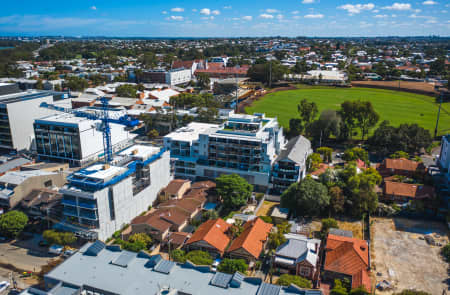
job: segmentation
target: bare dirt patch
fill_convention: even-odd
[[[430,234],[438,241],[444,245],[448,242],[448,232],[444,224],[435,222],[397,218],[393,219],[373,218],[373,222],[371,230],[372,236],[371,250],[372,270],[377,282],[387,280],[393,284],[394,290],[382,291],[377,290],[377,294],[391,294],[406,289],[414,289],[428,292],[431,294],[442,294],[444,289],[448,292],[449,288],[448,273],[448,264],[444,262],[439,253],[442,247],[429,245],[423,238],[425,234]]]
[[[263,205],[261,205],[261,206],[256,214],[256,216],[267,216],[272,210],[272,208],[280,204],[278,202],[264,201]]]

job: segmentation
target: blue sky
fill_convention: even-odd
[[[202,0],[193,1],[153,0],[65,0],[45,0],[39,1],[19,0],[14,1],[3,1],[0,13],[0,35],[40,35],[101,36],[198,37],[276,36],[385,36],[400,35],[404,36],[427,35],[450,36],[450,1],[436,0],[409,1],[405,0],[394,1],[390,0],[356,1],[308,0],[261,0],[257,1],[241,0],[216,0],[212,1]]]

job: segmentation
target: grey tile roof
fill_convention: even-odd
[[[353,232],[351,231],[334,228],[332,228],[329,230],[329,234],[331,234],[339,236],[348,237],[352,238],[353,236]]]
[[[296,163],[302,164],[305,160],[308,154],[312,152],[311,146],[311,142],[306,138],[300,135],[291,139],[287,144],[278,157],[277,156],[276,162],[286,159],[288,159]]]
[[[4,173],[12,169],[19,167],[23,165],[31,162],[31,161],[25,158],[17,158],[12,160],[11,160],[0,165],[0,173]]]

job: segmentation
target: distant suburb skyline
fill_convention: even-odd
[[[402,1],[382,0],[363,1],[301,0],[283,0],[279,1],[267,0],[254,1],[242,0],[191,1],[155,0],[95,0],[63,1],[49,0],[37,1],[24,0],[20,1],[4,1],[0,14],[0,36],[27,35],[31,36],[48,35],[78,36],[171,37],[207,37],[288,36],[325,36],[329,37],[340,36],[345,37],[370,36],[422,36],[431,35],[450,36],[450,2],[442,0]]]

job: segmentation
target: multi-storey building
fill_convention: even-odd
[[[258,191],[265,191],[272,186],[270,178],[273,166],[283,150],[288,149],[284,154],[291,155],[292,150],[310,152],[310,143],[305,139],[295,141],[290,145],[286,146],[286,141],[283,135],[282,128],[275,118],[267,118],[262,114],[249,115],[237,114],[231,114],[226,122],[220,125],[214,124],[192,123],[165,136],[164,141],[165,147],[171,150],[175,177],[193,179],[213,179],[223,174],[230,174],[235,173],[246,179]],[[291,161],[295,161],[294,167],[297,174],[296,182],[303,175],[305,155],[293,157]]]
[[[0,94],[0,148],[15,150],[22,150],[31,148],[34,140],[33,123],[35,119],[53,114],[55,111],[39,107],[42,102],[53,103],[55,96],[60,94],[54,92],[30,90],[25,92],[20,91],[14,92],[8,91],[3,95]],[[12,89],[11,85],[2,83],[0,88],[4,88]]]
[[[93,239],[105,240],[135,217],[144,211],[155,201],[160,190],[170,182],[170,161],[169,152],[157,147],[138,145],[134,145],[118,153],[110,164],[96,164],[80,170],[68,176],[68,185],[58,191],[63,194],[62,204],[64,205],[63,220],[57,225],[64,229],[74,231],[80,235]]]
[[[34,126],[34,130],[36,141],[36,150],[40,159],[53,161],[66,162],[74,166],[83,166],[97,160],[102,157],[104,152],[103,139],[100,120],[93,120],[83,117],[79,117],[69,113],[60,113],[35,120]],[[131,133],[124,125],[110,123],[113,152],[120,150],[132,144],[132,139],[137,136]],[[121,110],[110,110],[110,116],[114,116],[115,113],[123,114]],[[94,108],[81,108],[87,112],[94,111]]]

